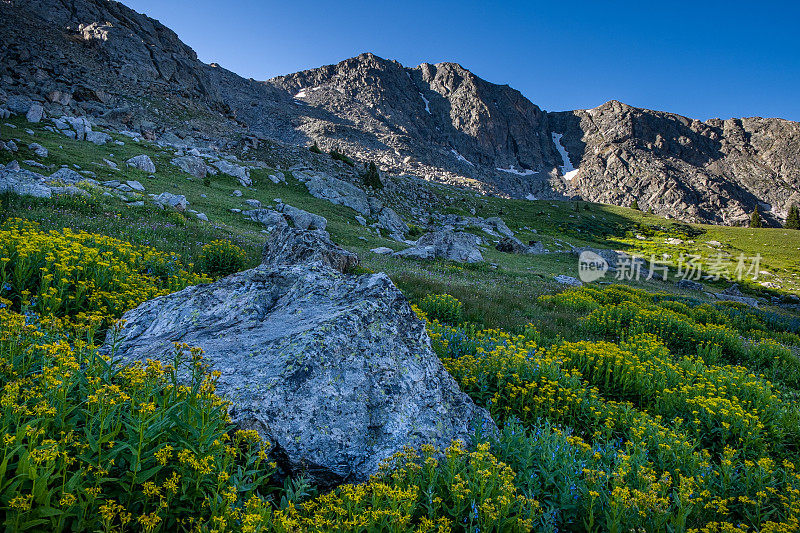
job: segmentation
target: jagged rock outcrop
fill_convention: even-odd
[[[513,88],[484,81],[457,63],[423,64],[411,69],[368,53],[331,65],[259,82],[245,79],[217,65],[205,65],[171,30],[117,2],[105,0],[7,0],[0,3],[0,117],[10,113],[38,115],[65,118],[58,129],[78,138],[107,139],[93,133],[85,114],[97,125],[113,124],[145,139],[160,137],[185,144],[196,136],[206,136],[206,145],[272,142],[336,149],[361,161],[375,161],[386,173],[406,174],[519,198],[556,199],[577,198],[628,206],[633,200],[658,214],[691,221],[739,224],[757,205],[769,225],[783,220],[791,204],[800,204],[800,124],[780,119],[756,118],[699,121],[673,114],[641,109],[612,101],[593,109],[546,113]],[[352,177],[357,170],[282,144],[277,152],[325,166]],[[246,167],[222,165],[248,187]]]
[[[265,245],[262,259],[263,263],[275,266],[282,265],[302,264],[307,265],[313,264],[325,266],[341,273],[347,273],[357,266],[359,261],[357,254],[344,250],[333,243],[327,233],[322,230],[309,231],[283,226],[278,230]]]
[[[231,418],[240,427],[256,430],[274,445],[281,467],[293,475],[306,470],[314,482],[327,486],[344,481],[363,481],[377,470],[380,462],[406,447],[428,443],[444,447],[454,439],[468,439],[475,425],[496,429],[488,413],[463,394],[432,350],[423,322],[416,317],[407,300],[384,274],[347,276],[325,265],[326,258],[339,253],[322,233],[310,234],[287,228],[268,243],[263,266],[229,276],[213,284],[193,287],[147,302],[124,315],[125,325],[115,354],[125,363],[152,358],[171,362],[174,340],[203,348],[212,369],[220,372],[216,390],[232,401]]]

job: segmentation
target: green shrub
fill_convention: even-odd
[[[124,368],[101,356],[94,347],[81,343],[69,344],[68,338],[45,324],[27,323],[26,317],[0,309],[0,378],[5,385],[0,416],[3,438],[3,460],[0,466],[0,511],[7,531],[147,531],[210,530],[221,518],[234,527],[237,514],[247,504],[252,522],[264,525],[272,506],[261,496],[279,489],[271,478],[277,466],[267,456],[268,445],[253,431],[234,432],[227,415],[228,403],[214,394],[215,377],[207,371],[199,350],[177,345],[172,366],[153,361]],[[177,386],[179,373],[187,379],[186,386]]]
[[[409,230],[407,234],[409,238],[415,238],[420,236],[424,234],[425,230],[422,228],[414,224],[408,224]]]
[[[380,174],[374,162],[371,161],[366,167],[366,169],[362,177],[362,181],[365,186],[370,187],[374,189],[383,189],[383,184],[380,178]]]
[[[317,154],[321,154],[323,153],[321,149],[319,147],[317,142],[315,141],[311,147],[309,149],[310,152]]]
[[[242,270],[245,267],[246,255],[243,249],[225,240],[216,240],[209,244],[205,245],[198,261],[197,266],[200,271],[215,278],[223,277]]]
[[[176,226],[182,227],[186,226],[187,220],[186,216],[182,213],[177,211],[171,211],[167,213],[167,218],[168,222]]]
[[[420,309],[430,318],[446,324],[457,325],[462,321],[463,315],[463,304],[456,298],[448,294],[432,294],[425,297],[419,305]]]
[[[341,161],[350,166],[353,167],[355,166],[355,162],[347,156],[335,150],[331,150],[329,153],[332,159]]]
[[[210,176],[206,175],[203,179],[203,183],[205,185],[203,186],[210,187],[212,183],[211,180]]]

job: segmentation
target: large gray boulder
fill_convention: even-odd
[[[35,102],[26,113],[26,117],[27,121],[33,123],[40,123],[45,114],[43,106]]]
[[[180,156],[182,157],[177,157],[171,160],[171,164],[178,167],[182,171],[191,175],[199,179],[204,179],[207,175],[209,170],[203,158],[196,156]]]
[[[525,244],[517,238],[512,236],[513,237],[505,237],[496,244],[495,248],[499,251],[507,253],[531,255],[546,253],[542,243],[537,241],[529,245]]]
[[[444,229],[423,235],[414,246],[392,254],[399,257],[423,259],[444,259],[458,262],[473,263],[484,261],[478,246],[478,240],[476,236],[465,232],[457,232],[450,229]]]
[[[379,225],[390,233],[394,237],[399,240],[402,240],[403,236],[409,231],[409,227],[407,225],[394,210],[388,207],[384,207],[380,212],[378,216],[378,221]]]
[[[276,205],[276,209],[284,214],[297,228],[305,230],[325,230],[327,225],[327,220],[323,217],[292,206],[280,203]]]
[[[324,173],[311,173],[307,171],[293,173],[294,177],[305,184],[310,194],[317,198],[323,199],[335,204],[349,207],[362,215],[370,216],[371,212],[369,198],[365,191],[352,184]]]
[[[189,203],[187,199],[184,195],[179,195],[167,192],[164,192],[154,197],[153,200],[156,204],[166,208],[166,207],[174,209],[181,212],[185,211],[188,207]]]
[[[104,145],[114,139],[108,134],[103,132],[87,131],[85,134],[85,140],[90,142],[96,145]]]
[[[56,182],[60,182],[68,184],[74,184],[85,180],[86,178],[77,172],[67,167],[62,167],[50,175],[47,179],[47,183]]]
[[[262,259],[263,263],[275,266],[291,264],[316,264],[325,266],[342,273],[348,272],[358,264],[359,260],[357,254],[343,249],[333,243],[328,233],[322,230],[307,231],[282,225],[265,245]]]
[[[212,163],[212,165],[218,169],[221,173],[229,175],[236,178],[242,186],[247,187],[252,185],[252,180],[248,169],[225,160],[220,160]]]
[[[150,157],[144,154],[143,154],[132,157],[125,162],[129,166],[143,171],[149,173],[153,173],[156,171],[156,167]]]
[[[457,439],[468,439],[477,425],[492,433],[496,428],[487,411],[476,406],[460,389],[433,352],[423,322],[417,318],[407,300],[384,273],[349,277],[315,260],[293,265],[289,258],[305,254],[275,251],[311,246],[325,235],[286,228],[267,247],[268,263],[210,284],[193,287],[149,301],[124,315],[125,322],[115,353],[125,364],[154,358],[166,363],[172,362],[175,341],[201,347],[212,370],[220,372],[216,391],[231,401],[230,414],[232,421],[243,429],[255,429],[274,446],[281,467],[291,475],[306,471],[314,482],[327,486],[343,482],[362,482],[377,471],[381,462],[407,446],[417,447],[427,443],[442,447]]]
[[[31,196],[41,198],[50,198],[52,194],[51,188],[44,184],[45,178],[42,176],[33,172],[21,169],[16,166],[10,166],[8,168],[0,167],[0,193],[4,192],[8,192],[23,196]]]
[[[270,230],[275,228],[279,228],[284,226],[288,226],[285,216],[283,214],[271,209],[254,209],[243,212],[243,215],[256,222],[263,224],[266,228]]]

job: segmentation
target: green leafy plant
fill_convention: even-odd
[[[457,325],[463,320],[463,304],[456,298],[448,294],[432,294],[427,296],[420,302],[419,307],[428,317],[446,324]]]
[[[370,161],[368,165],[366,165],[366,169],[362,176],[362,181],[365,186],[370,187],[374,189],[383,189],[383,184],[380,177],[380,174],[374,162]]]
[[[243,249],[236,245],[224,240],[217,240],[204,246],[196,266],[202,272],[216,278],[223,277],[234,273],[243,270],[246,260],[246,255]]]
[[[341,161],[350,166],[353,167],[355,166],[355,162],[349,157],[335,150],[331,150],[329,153],[332,159]]]

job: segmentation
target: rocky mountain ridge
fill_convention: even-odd
[[[89,115],[97,122],[121,125],[148,137],[235,149],[268,145],[292,155],[291,163],[303,162],[305,155],[296,149],[316,142],[324,149],[336,149],[360,161],[375,160],[388,174],[403,174],[517,198],[582,199],[628,206],[635,199],[642,208],[684,220],[732,224],[743,223],[757,204],[771,223],[781,222],[792,203],[800,203],[800,124],[784,120],[756,118],[700,121],[673,114],[636,108],[612,101],[590,110],[545,112],[510,86],[491,84],[455,63],[423,64],[411,69],[368,53],[331,65],[259,82],[245,79],[217,65],[205,65],[176,34],[158,22],[111,0],[3,0],[0,4],[0,108],[24,114],[32,101],[42,103],[48,116]]]

